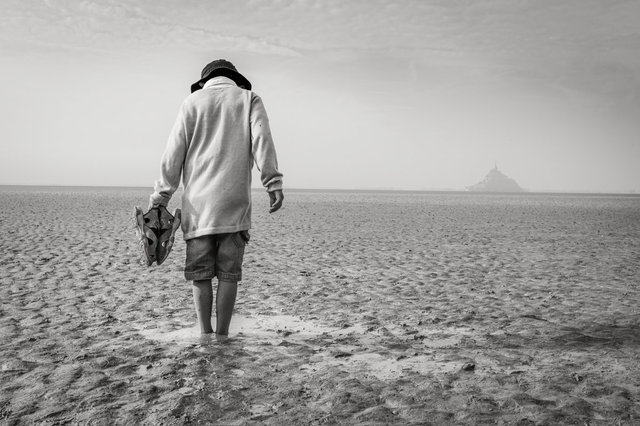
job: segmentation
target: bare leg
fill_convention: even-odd
[[[237,282],[231,281],[219,280],[216,298],[216,334],[224,336],[228,335],[229,330],[229,326],[232,316],[237,294]]]
[[[202,334],[209,334],[213,332],[211,323],[212,303],[212,283],[210,279],[208,280],[199,280],[193,281],[193,295],[195,308]]]

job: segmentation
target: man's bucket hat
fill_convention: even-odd
[[[191,85],[191,93],[195,92],[203,87],[205,82],[211,78],[219,76],[227,77],[233,80],[238,86],[243,86],[246,90],[251,90],[251,83],[241,74],[240,74],[232,63],[224,59],[217,59],[205,66],[201,74],[201,79]]]

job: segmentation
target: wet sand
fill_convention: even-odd
[[[141,266],[131,218],[133,205],[146,205],[147,191],[116,189],[29,189],[0,187],[0,416],[0,423],[188,424],[192,423],[243,424],[637,424],[640,420],[640,288],[640,197],[451,194],[287,192],[284,209],[276,215],[266,215],[267,195],[255,191],[254,223],[229,341],[203,341],[196,332],[190,285],[183,279],[184,242],[180,239],[162,267]]]

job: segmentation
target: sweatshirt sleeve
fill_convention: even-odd
[[[252,152],[253,158],[258,169],[261,173],[261,181],[263,186],[270,192],[282,189],[282,179],[283,175],[278,170],[277,158],[275,149],[265,108],[260,97],[256,94],[252,94],[250,119]]]
[[[167,144],[161,160],[161,174],[160,179],[156,180],[154,186],[154,192],[150,197],[150,204],[166,206],[169,202],[172,196],[179,186],[184,162],[186,154],[187,140],[185,112],[185,108],[183,103],[169,136]]]

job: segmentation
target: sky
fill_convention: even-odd
[[[3,0],[0,27],[0,185],[152,186],[159,173],[160,158],[178,110],[205,64],[216,58],[230,59],[249,80],[266,105],[286,188],[460,190],[481,180],[495,166],[529,191],[640,193],[640,2],[636,0],[166,0]]]

